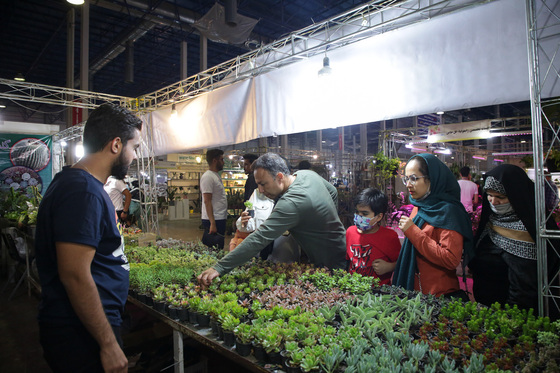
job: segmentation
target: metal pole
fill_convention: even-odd
[[[537,268],[538,276],[538,287],[540,291],[538,301],[539,315],[544,316],[548,309],[544,295],[546,292],[543,285],[548,284],[546,239],[542,235],[546,223],[545,212],[543,154],[542,143],[541,100],[539,68],[536,26],[536,19],[535,4],[534,0],[527,0],[526,3],[528,54],[529,60],[529,83],[531,106],[533,150],[533,156],[535,172],[536,219]]]
[[[74,87],[74,64],[75,60],[74,56],[75,50],[75,9],[71,8],[68,13],[67,22],[67,59],[66,74],[66,87],[73,89]],[[74,109],[72,107],[68,107],[66,113],[66,128],[73,126],[73,118],[72,114]],[[73,101],[73,95],[69,94],[65,97],[69,101]]]
[[[90,22],[89,15],[89,0],[86,0],[82,6],[81,34],[81,42],[80,65],[80,82],[81,86],[80,89],[84,91],[89,91],[89,26]],[[84,108],[83,111],[83,115],[82,119],[87,121],[88,114],[88,110]]]

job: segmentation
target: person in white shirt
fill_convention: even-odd
[[[106,191],[115,207],[116,213],[121,223],[125,223],[128,218],[130,204],[132,199],[131,194],[123,180],[118,179],[113,176],[110,176],[104,186],[105,191]]]
[[[202,243],[210,247],[215,246],[220,249],[224,249],[224,238],[226,226],[227,212],[227,202],[225,190],[219,172],[223,170],[224,164],[224,152],[220,149],[209,149],[206,154],[206,158],[210,169],[202,175],[200,182],[200,190],[203,196],[202,213],[202,224],[205,231],[202,239]]]
[[[458,182],[460,187],[461,193],[461,202],[464,206],[468,213],[473,212],[473,201],[474,205],[478,204],[478,185],[471,181],[470,167],[466,166],[460,169],[461,178]]]

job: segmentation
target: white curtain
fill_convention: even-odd
[[[529,90],[525,3],[521,1],[500,0],[441,16],[392,31],[328,52],[333,74],[327,79],[319,79],[317,74],[322,65],[323,56],[317,56],[227,87],[203,95],[189,102],[177,105],[178,116],[171,119],[171,108],[162,109],[153,113],[155,151],[158,155],[243,142],[260,137],[287,134],[423,114],[520,101],[529,99]],[[543,95],[552,96],[560,95],[560,85],[546,86]]]

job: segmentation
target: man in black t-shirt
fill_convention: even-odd
[[[126,174],[141,140],[142,121],[127,110],[110,104],[105,104],[92,111],[84,128],[83,143],[87,154],[71,167],[66,167],[56,175],[45,194],[39,207],[36,234],[36,259],[42,290],[38,316],[41,342],[46,360],[53,371],[58,372],[127,372],[128,362],[122,350],[119,331],[129,286],[129,266],[124,251],[124,245],[113,204],[103,186],[110,175],[122,179]]]
[[[243,156],[244,163],[243,164],[244,170],[248,177],[245,183],[244,197],[244,201],[248,201],[250,198],[253,192],[257,187],[257,185],[254,178],[253,171],[251,167],[252,163],[259,157],[257,155],[248,153]]]

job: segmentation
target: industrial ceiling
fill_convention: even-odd
[[[216,2],[208,0],[90,0],[89,75],[89,90],[97,92],[129,97],[139,97],[181,80],[181,42],[187,42],[187,77],[201,72],[201,34],[192,24],[209,12]],[[74,71],[75,88],[80,88],[80,34],[82,23],[81,6],[72,5],[63,0],[3,0],[0,6],[0,78],[12,79],[20,73],[29,82],[61,87],[67,86],[67,49],[68,19],[71,8],[75,11]],[[221,5],[236,3],[236,14],[258,20],[246,42],[233,45],[209,40],[207,46],[207,67],[215,66],[312,24],[329,18],[368,2],[356,0],[247,0],[217,2]],[[528,102],[448,112],[444,116],[445,123],[524,115],[530,115]],[[41,104],[11,102],[12,110],[10,115],[5,115],[6,120],[37,121],[45,123],[63,123],[64,109]],[[326,145],[338,147],[338,134],[336,130],[325,130]],[[359,129],[353,125],[346,134],[347,148],[352,148],[353,137],[359,134]],[[370,124],[372,128],[368,136],[372,146],[377,145],[379,126]],[[410,127],[409,118],[403,118],[397,127]],[[133,46],[132,52],[127,52],[126,45]],[[127,75],[127,65],[132,68]],[[388,0],[379,0],[379,4]]]

